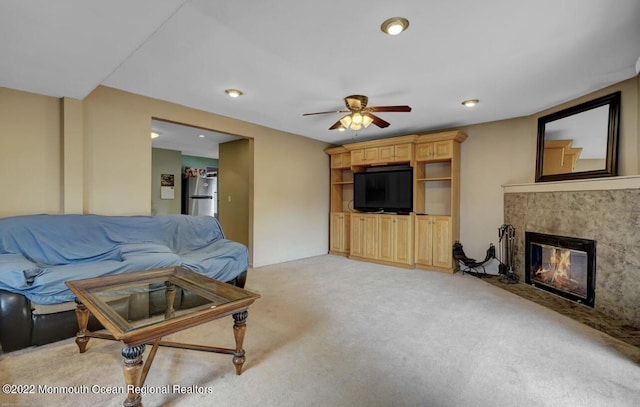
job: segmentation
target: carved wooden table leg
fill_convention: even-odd
[[[123,371],[126,385],[128,389],[132,391],[132,387],[140,387],[140,379],[143,367],[142,356],[146,346],[144,344],[132,347],[126,346],[122,349],[121,353],[124,358],[124,362]],[[141,395],[131,391],[129,391],[126,399],[122,405],[126,407],[136,407],[141,406]]]
[[[243,344],[246,327],[246,320],[249,312],[245,310],[239,313],[233,314],[234,322],[234,336],[236,344],[236,349],[234,353],[233,361],[236,370],[236,374],[239,375],[242,373],[242,368],[245,361],[245,352],[243,348]]]
[[[76,299],[76,304],[77,304],[75,312],[76,314],[79,330],[76,335],[76,339],[75,341],[79,349],[80,353],[84,353],[90,337],[86,336],[86,331],[88,323],[89,316],[89,312],[85,305],[80,302]]]
[[[175,285],[168,281],[165,282],[166,290],[165,295],[167,304],[167,308],[164,315],[165,319],[171,318],[175,315],[174,302],[176,294]]]

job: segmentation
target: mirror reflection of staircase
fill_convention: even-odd
[[[549,175],[566,173],[570,173],[574,171],[574,167],[582,151],[582,148],[576,148],[572,147],[573,140],[564,139],[562,140],[545,140],[544,146],[543,175]]]

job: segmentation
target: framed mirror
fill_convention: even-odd
[[[621,92],[614,93],[538,118],[536,173],[536,182],[605,177],[617,175],[617,149],[618,141]]]

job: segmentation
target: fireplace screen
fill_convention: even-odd
[[[530,232],[525,232],[526,282],[540,288],[577,302],[593,307],[595,299],[594,283],[595,279],[595,241],[569,237],[549,235]]]

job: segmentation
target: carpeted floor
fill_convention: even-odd
[[[569,407],[594,406],[637,407],[640,403],[640,350],[611,336],[477,278],[459,273],[453,275],[383,266],[326,255],[250,270],[246,288],[263,295],[249,310],[245,343],[247,360],[243,374],[236,377],[230,356],[167,348],[160,348],[145,384],[144,406],[377,406],[490,407],[537,406]],[[80,355],[73,339],[0,355],[0,383],[35,386],[34,394],[0,394],[0,406],[34,406],[75,405],[120,406],[126,395],[108,393],[122,391],[123,383],[119,342],[91,339],[86,353]],[[233,346],[232,318],[226,318],[182,332],[166,339],[228,347]],[[82,394],[47,394],[47,390],[86,389]]]

